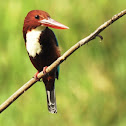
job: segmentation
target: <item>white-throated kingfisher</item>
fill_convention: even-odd
[[[25,42],[26,47],[29,57],[31,61],[34,66],[38,71],[37,73],[42,72],[40,71],[46,72],[46,70],[47,66],[51,65],[59,56],[60,58],[60,52],[56,38],[52,30],[47,27],[49,27],[59,29],[68,29],[68,27],[52,19],[48,13],[44,11],[40,10],[33,10],[29,12],[25,18],[24,22],[23,31],[23,35]],[[42,79],[45,85],[47,97],[47,101],[48,107],[49,112],[53,113],[57,113],[56,99],[55,94],[55,78],[59,79],[58,78],[58,73],[59,75],[58,66],[54,71],[50,73]],[[35,74],[35,78],[37,79],[37,74]]]

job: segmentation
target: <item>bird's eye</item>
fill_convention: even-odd
[[[40,18],[39,15],[36,15],[35,18],[38,19]]]

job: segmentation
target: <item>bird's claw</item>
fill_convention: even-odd
[[[36,72],[33,78],[37,81],[42,81],[36,76],[39,74],[39,70],[37,73]],[[46,67],[43,67],[43,73],[46,74],[46,70],[48,66],[44,66]]]
[[[39,74],[39,70],[37,73],[36,72],[33,78],[37,81],[41,81],[40,80],[37,76]]]
[[[46,67],[43,67],[43,73],[46,74],[46,70],[48,66],[44,66]]]

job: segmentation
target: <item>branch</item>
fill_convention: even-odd
[[[52,71],[65,60],[73,53],[79,48],[83,45],[96,38],[97,37],[99,37],[102,41],[103,37],[98,34],[100,33],[110,25],[120,18],[126,14],[126,9],[124,10],[119,13],[115,15],[109,20],[96,29],[95,31],[85,38],[81,40],[73,46],[60,57],[54,62],[49,66],[48,66],[46,70],[46,74],[47,74]],[[6,109],[8,107],[20,96],[27,90],[37,82],[33,77],[31,80],[30,80],[19,89],[11,96],[2,104],[0,106],[0,113]],[[44,77],[45,76],[47,76],[42,72],[41,71],[38,75],[38,79],[40,79]]]

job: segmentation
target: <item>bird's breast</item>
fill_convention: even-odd
[[[44,28],[40,26],[40,27],[35,28],[37,29],[32,29],[32,30],[27,32],[26,37],[26,48],[30,56],[34,57],[41,52],[42,52],[42,44],[41,46],[39,42],[40,36],[42,32],[45,28]]]

